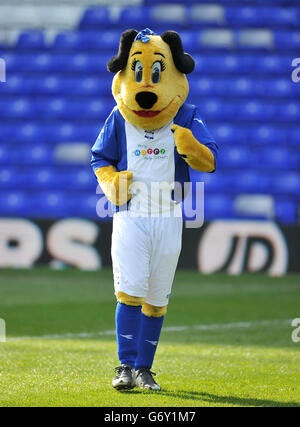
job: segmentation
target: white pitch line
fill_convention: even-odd
[[[194,325],[176,326],[167,327],[163,328],[163,332],[169,333],[172,332],[197,331],[208,331],[224,329],[244,328],[263,327],[279,325],[285,325],[291,324],[291,320],[267,320],[247,322],[242,322],[219,324]],[[9,342],[13,341],[30,340],[72,339],[77,338],[90,338],[104,336],[114,336],[117,332],[114,330],[108,330],[104,331],[90,333],[71,333],[51,335],[33,336],[28,336],[9,338],[6,340]]]

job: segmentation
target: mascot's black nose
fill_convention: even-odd
[[[144,109],[149,109],[153,107],[153,106],[156,102],[158,98],[157,95],[151,92],[147,92],[146,91],[137,93],[135,98],[140,107]]]

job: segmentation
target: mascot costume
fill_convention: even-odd
[[[115,73],[112,86],[113,95],[117,105],[108,118],[92,150],[92,167],[99,183],[108,200],[116,207],[113,220],[112,253],[115,293],[117,299],[116,318],[116,327],[118,354],[121,365],[116,368],[116,375],[111,385],[119,390],[137,387],[153,390],[160,390],[151,370],[165,315],[181,248],[183,222],[181,204],[174,197],[174,183],[190,182],[189,167],[202,172],[214,172],[216,165],[217,147],[200,115],[196,106],[185,103],[189,90],[186,74],[191,73],[195,65],[193,58],[183,50],[181,39],[176,32],[168,31],[159,36],[148,29],[139,32],[130,28],[121,35],[118,54],[108,62],[107,67],[110,72]],[[160,197],[152,196],[153,183],[168,184]]]

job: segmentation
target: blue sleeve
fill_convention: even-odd
[[[195,138],[202,144],[208,147],[211,151],[214,156],[216,167],[217,165],[218,151],[218,147],[214,139],[208,130],[206,125],[199,113],[198,108],[196,108],[191,122],[190,129],[192,132]]]
[[[115,108],[107,119],[91,151],[92,153],[91,164],[94,172],[101,167],[112,165],[116,167],[119,159],[119,154],[117,132],[117,112]]]

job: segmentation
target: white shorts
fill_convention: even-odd
[[[113,221],[112,252],[115,292],[123,292],[131,296],[141,297],[146,298],[146,303],[159,307],[168,305],[169,299],[181,249],[183,221],[181,217],[172,217],[168,218],[160,217],[133,217],[127,212],[115,213]]]

